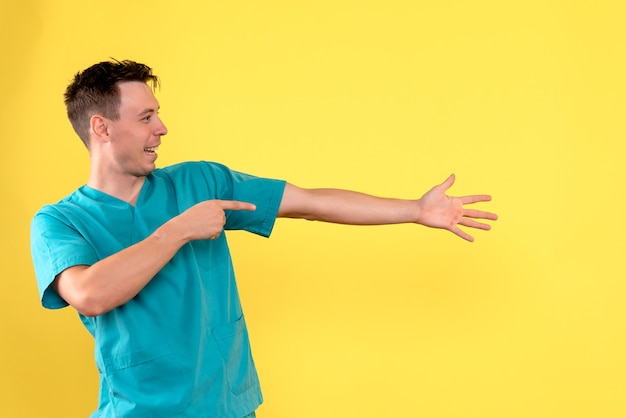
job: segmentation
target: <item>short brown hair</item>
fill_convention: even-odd
[[[95,114],[100,114],[105,117],[114,120],[119,119],[120,94],[118,82],[133,81],[150,82],[153,88],[157,88],[159,84],[159,78],[152,73],[152,69],[146,65],[129,60],[119,61],[114,59],[96,64],[76,74],[73,80],[66,89],[64,97],[68,117],[74,129],[85,145],[89,148],[89,134],[91,117]]]

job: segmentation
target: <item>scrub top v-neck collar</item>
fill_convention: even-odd
[[[135,209],[143,203],[148,190],[151,186],[151,174],[147,175],[144,180],[134,205],[124,200],[90,186],[86,184],[81,187],[82,192],[88,197],[101,203],[120,208],[130,208]]]

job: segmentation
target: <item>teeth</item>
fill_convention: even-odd
[[[144,151],[149,152],[153,152],[157,151],[159,147],[157,146],[155,147],[150,147],[144,148]]]

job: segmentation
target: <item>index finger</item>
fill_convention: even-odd
[[[224,210],[243,210],[252,211],[256,210],[256,205],[247,202],[227,200],[215,200],[215,202],[218,206]]]

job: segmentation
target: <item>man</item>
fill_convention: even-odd
[[[95,340],[95,357],[100,376],[99,406],[91,417],[206,417],[239,418],[253,415],[262,400],[224,230],[241,229],[269,237],[277,216],[358,225],[413,223],[448,230],[469,241],[473,238],[458,225],[486,230],[490,226],[474,219],[496,220],[495,214],[464,208],[465,204],[488,201],[490,196],[478,195],[455,198],[444,195],[454,181],[453,175],[417,200],[385,199],[350,191],[331,189],[303,189],[279,180],[259,178],[234,171],[216,163],[192,162],[156,169],[157,150],[168,131],[158,115],[159,105],[152,91],[159,83],[148,66],[130,61],[101,62],[77,74],[65,93],[68,118],[90,153],[91,167],[88,183],[56,204],[44,206],[32,219],[31,248],[42,304],[49,309],[72,305]]]

